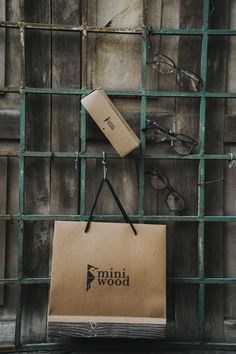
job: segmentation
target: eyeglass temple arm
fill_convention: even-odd
[[[180,67],[179,70],[179,71],[183,72],[185,75],[194,80],[198,80],[199,84],[200,83],[203,81],[201,77],[200,77],[196,74],[193,72],[181,69]]]
[[[181,142],[191,144],[196,146],[197,144],[198,146],[198,141],[197,141],[191,137],[190,137],[186,135],[185,136],[189,139],[191,139],[191,141],[186,141],[177,135],[181,135],[179,134],[176,134],[172,132],[172,133],[171,137],[172,135],[175,140],[183,141]],[[185,134],[180,134],[182,135],[183,135]]]
[[[168,135],[174,134],[171,130],[166,127],[162,126],[158,123],[154,121],[152,121],[148,119],[146,119],[146,123],[150,125],[149,127],[147,126],[146,128],[142,128],[142,131],[146,131],[147,130],[156,128]]]

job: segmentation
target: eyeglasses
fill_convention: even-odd
[[[188,208],[184,199],[170,184],[166,175],[156,168],[152,166],[152,171],[145,171],[146,174],[150,176],[150,182],[153,188],[159,191],[162,190],[167,189],[168,193],[166,197],[166,204],[169,209],[170,210],[176,212],[181,212],[188,209]]]
[[[176,152],[181,155],[187,155],[191,153],[196,145],[198,144],[198,142],[192,138],[186,135],[182,134],[176,134],[166,127],[161,125],[156,121],[147,119],[146,122],[146,128],[142,129],[142,130],[146,132],[146,138],[150,141],[156,143],[162,142],[168,139],[171,141],[171,144]]]
[[[151,61],[146,64],[151,64],[153,69],[158,72],[162,74],[170,74],[174,72],[176,72],[177,81],[180,86],[181,87],[186,90],[188,90],[196,92],[199,90],[202,79],[194,73],[186,70],[181,69],[180,67],[176,65],[172,59],[167,56],[163,55],[159,53],[155,53],[152,61]]]

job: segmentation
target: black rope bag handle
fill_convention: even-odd
[[[126,222],[129,223],[129,224],[132,229],[134,233],[134,235],[137,235],[137,232],[135,228],[127,214],[115,191],[112,186],[109,180],[105,177],[106,178],[103,178],[98,189],[98,191],[96,195],[94,203],[92,207],[88,221],[86,225],[85,232],[86,234],[89,230],[90,226],[94,211],[101,192],[103,186],[105,182],[106,182],[117,204]]]

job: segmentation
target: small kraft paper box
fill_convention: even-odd
[[[120,156],[120,157],[124,157],[134,150],[140,145],[140,141],[121,114],[106,94],[103,89],[100,88],[95,90],[87,96],[81,100],[82,104],[94,120]]]

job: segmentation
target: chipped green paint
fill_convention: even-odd
[[[199,163],[199,203],[198,216],[203,217],[205,213],[204,207],[205,187],[204,181],[205,179],[205,161],[203,157],[205,152],[205,134],[206,112],[206,97],[202,96],[201,99],[200,109],[199,130],[199,153],[201,157]],[[207,69],[208,39],[209,4],[209,0],[204,0],[203,5],[203,26],[202,49],[202,55],[201,59],[202,67],[202,79],[201,92],[206,92]],[[205,258],[205,251],[204,247],[205,241],[205,226],[204,221],[200,221],[198,229],[198,274],[201,279],[204,279],[205,270],[205,266],[204,262]],[[199,286],[199,308],[198,312],[199,328],[200,340],[204,343],[205,335],[205,284],[201,283]]]

